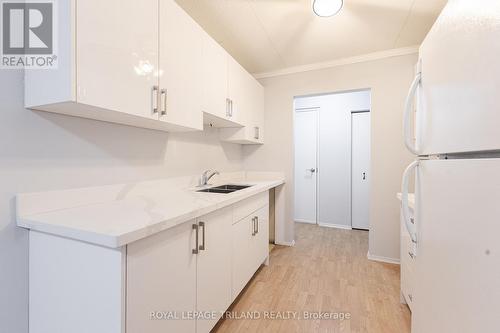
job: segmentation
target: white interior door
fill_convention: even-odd
[[[317,217],[317,144],[318,140],[317,127],[317,119],[319,109],[308,109],[306,110],[297,110],[295,113],[295,211],[294,216],[296,222],[316,223]]]
[[[352,158],[351,157],[352,164],[351,168],[352,172],[351,177],[351,214],[352,228],[369,230],[369,201],[370,179],[370,112],[356,112],[352,114],[352,128],[351,132],[352,142],[351,150]]]
[[[417,254],[415,264],[415,284],[412,320],[412,333],[468,332],[478,332],[491,333],[499,331],[500,319],[498,312],[500,308],[500,243],[497,238],[500,233],[500,206],[497,201],[500,196],[500,159],[462,159],[458,160],[433,160],[421,161],[417,169],[415,222],[417,229]]]

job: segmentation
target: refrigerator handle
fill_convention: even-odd
[[[412,112],[413,101],[418,87],[421,81],[421,74],[422,73],[418,72],[415,77],[414,81],[412,83],[410,88],[406,99],[404,112],[403,117],[403,132],[405,144],[408,150],[415,155],[419,155],[411,136],[411,122],[410,120]]]
[[[412,229],[414,228],[410,220],[410,216],[408,200],[409,174],[410,176],[411,172],[419,166],[419,162],[418,160],[411,163],[406,169],[403,174],[402,183],[402,188],[401,192],[402,194],[402,212],[404,223],[405,221],[406,228],[410,236],[413,243],[416,244],[417,242],[417,238],[416,231]]]

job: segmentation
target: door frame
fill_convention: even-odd
[[[370,113],[370,172],[371,170],[371,128],[372,130],[371,121],[371,109],[366,109],[362,110],[351,110],[350,115],[350,121],[349,119],[350,125],[349,127],[350,137],[349,153],[350,157],[350,173],[349,180],[350,184],[349,189],[349,206],[350,204],[349,216],[351,229],[356,230],[370,231],[371,223],[370,219],[368,222],[369,230],[353,228],[353,222],[352,218],[353,216],[352,212],[353,204],[352,205],[353,200],[352,196],[353,192],[352,188],[353,174],[353,160],[352,156],[353,148],[352,150],[353,139],[352,141],[353,135],[353,115],[360,113]],[[371,185],[371,176],[368,183]]]
[[[316,191],[315,210],[315,221],[297,220],[295,217],[295,206],[293,213],[293,222],[312,224],[318,225],[319,207],[319,202],[318,198],[319,192],[319,181],[320,175],[318,167],[319,163],[319,133],[320,113],[321,106],[312,106],[310,107],[304,107],[294,108],[293,113],[293,117],[294,122],[293,129],[295,134],[296,116],[297,112],[315,112],[316,116],[316,172],[315,193]],[[294,134],[293,154],[294,158],[293,169],[294,184],[293,193],[293,200],[295,203],[296,189],[296,184],[295,180],[296,168],[295,158],[296,146],[295,142],[296,138]]]

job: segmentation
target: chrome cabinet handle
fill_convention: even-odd
[[[154,114],[158,113],[158,86],[154,85],[152,88],[151,93],[151,110],[152,114]]]
[[[316,169],[314,168],[310,168],[312,169],[308,169],[306,170],[312,172],[310,173],[315,173],[316,171]]]
[[[230,117],[233,117],[233,100],[231,99],[229,100],[230,106]]]
[[[255,222],[255,218],[256,217],[252,218],[252,236],[255,236],[256,234]]]
[[[167,90],[165,89],[161,89],[160,94],[161,111],[161,115],[166,115],[167,113]]]
[[[260,233],[259,232],[259,220],[258,216],[255,217],[256,223],[256,234]]]
[[[363,178],[361,179],[366,180],[366,174],[364,171],[362,175],[363,175]]]
[[[195,231],[196,239],[196,243],[195,247],[192,251],[193,254],[198,254],[199,252],[199,229],[198,224],[193,224],[192,227]]]
[[[229,117],[230,117],[229,104],[230,104],[229,101],[230,101],[229,98],[226,98],[226,116]]]
[[[260,135],[260,132],[259,127],[254,127],[254,138],[258,140]]]
[[[205,222],[201,222],[200,220],[199,225],[200,226],[198,227],[203,228],[202,239],[202,243],[203,244],[199,245],[199,250],[203,250],[207,249],[205,247]]]

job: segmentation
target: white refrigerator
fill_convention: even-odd
[[[404,116],[405,144],[415,155],[415,162],[408,167],[403,176],[402,203],[403,218],[412,239],[415,258],[412,333],[500,333],[500,0],[450,0],[422,44],[416,77],[410,89]],[[415,224],[410,222],[407,198],[409,179],[415,175]]]

